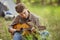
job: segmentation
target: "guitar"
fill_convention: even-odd
[[[21,24],[19,23],[15,25],[14,24],[13,29],[16,29],[21,31],[21,28],[23,30],[22,35],[26,35],[30,33],[31,27],[27,24],[25,23]],[[12,32],[11,34],[13,34]]]

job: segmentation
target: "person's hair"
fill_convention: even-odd
[[[26,8],[24,4],[25,3],[18,3],[15,7],[15,11],[16,9],[17,13],[21,13],[25,8],[26,10]]]

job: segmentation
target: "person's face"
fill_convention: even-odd
[[[27,10],[28,9],[24,9],[22,13],[18,14],[23,18],[27,18],[29,14]]]

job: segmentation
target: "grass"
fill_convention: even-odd
[[[0,17],[0,22],[1,24],[0,28],[1,27],[0,31],[1,29],[0,33],[1,31],[0,35],[0,39],[7,40],[11,40],[11,39],[10,35],[8,31],[8,26],[10,23],[10,21],[6,21],[4,18]]]
[[[60,33],[60,7],[47,6],[44,6],[44,7],[36,5],[37,6],[33,5],[27,5],[27,6],[29,10],[30,11],[39,16],[39,17],[41,23],[41,25],[45,25],[47,28],[47,29],[50,33],[50,35],[49,40],[60,40],[60,35],[59,37]],[[7,40],[11,40],[10,33],[9,35],[8,29],[8,25],[12,22],[10,21],[6,21],[4,18],[0,18],[0,24],[3,26],[0,26],[1,27],[2,27],[0,30],[2,30],[4,31],[0,33],[0,39]],[[1,19],[2,19],[2,20],[1,21]],[[3,36],[3,34],[4,34],[4,35]]]

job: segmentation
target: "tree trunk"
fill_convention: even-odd
[[[50,0],[50,5],[52,5],[52,0]]]
[[[41,0],[41,4],[44,5],[44,0]]]
[[[21,3],[21,0],[16,0],[16,4]]]
[[[60,0],[58,0],[58,5],[60,5]]]

